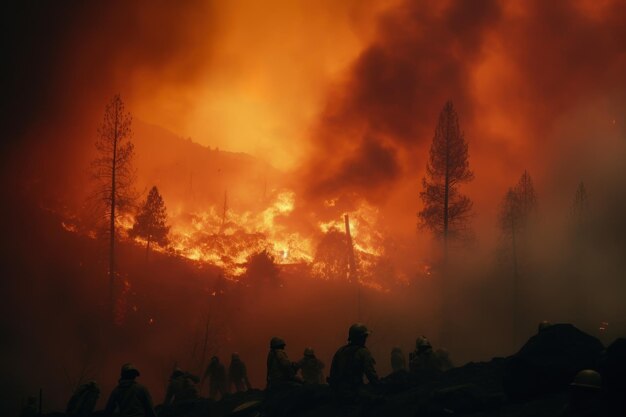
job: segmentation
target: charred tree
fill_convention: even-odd
[[[518,256],[518,241],[522,224],[521,207],[519,196],[512,187],[507,192],[502,202],[499,215],[500,230],[503,238],[506,242],[505,245],[510,248],[511,263],[513,276],[512,280],[513,312],[513,327],[514,343],[516,343],[519,325],[519,279]]]
[[[429,159],[426,168],[426,176],[422,179],[423,189],[420,194],[424,209],[418,213],[419,227],[429,229],[435,237],[443,241],[443,260],[444,272],[440,282],[441,290],[441,310],[442,323],[440,332],[442,343],[447,343],[446,336],[449,326],[447,308],[449,302],[448,283],[449,277],[447,273],[449,242],[450,238],[461,239],[470,237],[469,220],[472,208],[472,203],[470,199],[459,192],[459,185],[470,181],[475,177],[469,167],[468,145],[460,128],[457,114],[453,106],[452,102],[448,101],[441,112],[430,149]]]
[[[519,201],[520,216],[524,223],[524,227],[528,229],[529,223],[535,218],[537,207],[537,200],[532,179],[527,170],[525,170],[520,179],[516,185],[514,190]]]
[[[531,177],[525,169],[517,184],[508,190],[501,204],[499,215],[499,224],[504,252],[509,254],[512,272],[513,324],[514,344],[517,340],[521,319],[521,281],[523,257],[523,249],[528,243],[527,236],[532,225],[532,221],[536,213],[537,200]]]
[[[281,285],[280,272],[273,256],[265,250],[264,250],[249,257],[246,264],[246,270],[243,276],[244,282],[257,288],[261,287],[277,287]]]
[[[114,291],[116,271],[115,253],[116,231],[116,223],[120,213],[130,209],[135,198],[133,185],[134,179],[133,159],[134,155],[134,146],[131,140],[132,129],[131,131],[132,116],[125,110],[124,103],[118,93],[106,106],[103,121],[98,130],[98,139],[95,144],[98,155],[92,162],[92,174],[97,183],[94,198],[103,205],[104,217],[108,223],[109,253],[108,271],[110,291],[109,298],[111,313],[114,306]]]
[[[165,246],[168,242],[168,235],[170,227],[166,225],[167,217],[167,212],[163,199],[156,186],[153,186],[148,195],[142,207],[137,215],[133,226],[129,233],[130,237],[139,237],[146,240],[146,259],[148,256],[151,243],[153,242],[160,246]]]
[[[347,246],[346,234],[336,229],[331,229],[321,238],[317,245],[313,262],[313,273],[325,279],[329,279],[344,280],[349,279],[350,269],[350,265],[348,257],[344,256],[345,250]]]
[[[418,213],[419,227],[428,229],[438,238],[443,239],[444,262],[447,261],[449,239],[467,236],[469,219],[472,207],[472,202],[468,197],[459,193],[458,189],[461,184],[471,181],[474,177],[473,173],[469,168],[468,145],[460,128],[457,114],[452,103],[448,101],[441,112],[430,149],[430,154],[426,169],[426,176],[422,179],[423,188],[420,197],[424,205],[423,210]]]
[[[589,207],[588,204],[588,199],[586,189],[582,180],[576,190],[572,207],[571,212],[573,222],[576,229],[577,235],[584,235],[585,233]]]
[[[571,258],[568,263],[571,270],[570,275],[574,282],[572,283],[574,288],[572,302],[573,321],[578,325],[582,325],[586,321],[587,311],[587,299],[585,292],[586,277],[584,260],[587,258],[590,238],[589,219],[589,206],[587,192],[583,182],[581,181],[576,190],[571,210],[570,226],[571,246]]]
[[[357,288],[357,321],[360,322],[361,320],[361,290],[359,281],[353,244],[350,227],[349,215],[345,213],[344,217],[346,238],[348,256],[349,272],[349,280],[355,284]]]

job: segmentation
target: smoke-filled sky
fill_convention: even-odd
[[[14,144],[39,143],[32,154],[46,160],[43,166],[56,175],[76,176],[71,167],[90,150],[105,102],[120,91],[134,117],[161,126],[204,145],[253,154],[281,169],[295,173],[304,196],[325,199],[355,192],[379,205],[402,211],[406,222],[414,223],[419,204],[418,190],[438,114],[447,99],[454,101],[469,144],[470,164],[477,177],[466,189],[475,202],[476,212],[491,217],[504,191],[527,168],[546,194],[559,185],[572,190],[624,133],[626,93],[626,3],[619,1],[404,1],[212,1],[185,2],[29,2],[7,14],[10,65],[6,79],[11,118],[7,135]],[[59,154],[50,159],[50,148]]]

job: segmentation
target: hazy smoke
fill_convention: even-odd
[[[369,187],[377,197],[382,185],[390,195],[406,178],[417,187],[439,112],[448,98],[455,103],[470,146],[470,162],[476,173],[476,181],[469,187],[478,212],[490,212],[508,186],[526,167],[538,176],[541,184],[565,149],[577,144],[561,129],[566,122],[580,132],[597,138],[599,132],[609,133],[614,119],[622,125],[626,80],[622,75],[626,65],[624,58],[625,5],[620,2],[500,2],[494,1],[468,2],[459,1],[437,2],[404,1],[379,16],[374,39],[351,65],[346,81],[333,90],[313,132],[314,151],[304,169],[305,181],[312,193],[338,194],[354,185],[353,173],[366,165],[368,174],[360,188],[367,197]],[[364,137],[375,138],[385,149],[386,166],[397,167],[391,171],[382,167],[366,153],[358,151]],[[568,174],[573,187],[581,174],[570,167]],[[591,102],[601,111],[587,112]]]

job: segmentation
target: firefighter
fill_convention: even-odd
[[[285,341],[278,337],[273,337],[270,341],[270,350],[267,359],[267,386],[269,390],[283,385],[288,385],[300,382],[296,375],[296,365],[290,361],[284,349],[286,345]]]
[[[602,390],[602,378],[600,374],[593,370],[583,370],[578,372],[570,386],[570,400],[568,405],[560,415],[564,417],[592,417],[605,415],[606,410]]]
[[[375,361],[365,344],[370,332],[364,324],[356,323],[349,328],[348,343],[340,348],[335,354],[333,358],[330,371],[329,384],[334,389],[353,391],[358,390],[363,386],[363,376],[365,375],[371,385],[375,385],[379,383],[379,379],[375,369]]]
[[[433,351],[432,346],[426,337],[422,336],[416,340],[416,350],[410,354],[410,371],[413,373],[424,373],[429,374],[436,373],[442,370],[442,364],[438,355]]]
[[[197,383],[199,382],[199,378],[191,373],[185,372],[179,368],[177,366],[171,375],[163,405],[167,406],[171,404],[178,405],[182,403],[189,402],[198,399],[198,392]]]
[[[96,382],[97,381],[90,381],[79,386],[68,402],[66,409],[66,414],[69,416],[82,417],[89,416],[92,414],[100,394],[100,389]]]
[[[216,400],[219,394],[220,398],[223,398],[226,393],[228,388],[227,383],[225,366],[220,362],[218,356],[213,356],[207,368],[203,377],[202,382],[207,378],[209,378],[209,398]]]
[[[392,349],[391,354],[391,361],[392,373],[394,373],[402,371],[406,371],[406,359],[404,354],[401,348],[396,346]]]
[[[239,354],[236,352],[232,354],[228,372],[229,386],[229,391],[231,387],[234,384],[235,391],[238,392],[246,391],[252,389],[247,375],[247,369],[245,364],[240,358]]]
[[[136,367],[129,363],[125,363],[121,369],[121,377],[117,386],[112,392],[106,405],[104,415],[111,416],[117,407],[119,410],[119,417],[156,417],[151,397],[147,389],[142,385],[134,381],[140,374]]]
[[[302,376],[303,382],[307,384],[324,384],[324,377],[323,373],[324,363],[316,357],[314,351],[311,347],[307,347],[304,351],[303,358],[297,363],[297,367],[300,371]]]
[[[542,320],[538,325],[538,329],[537,333],[539,333],[547,329],[552,326],[552,323],[546,320]]]

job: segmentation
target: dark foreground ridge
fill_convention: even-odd
[[[362,390],[348,394],[336,392],[327,385],[294,385],[277,392],[256,390],[227,394],[219,401],[202,398],[171,406],[157,406],[156,411],[159,417],[187,416],[191,417],[222,416],[252,417],[257,416],[445,416],[453,415],[468,416],[625,416],[626,380],[626,339],[618,339],[605,349],[599,340],[568,324],[557,324],[542,330],[528,340],[518,353],[508,358],[495,358],[488,362],[472,363],[443,372],[417,374],[402,370],[385,377],[375,388],[365,384]],[[591,373],[602,377],[597,386],[578,379],[582,370],[596,370]],[[65,413],[50,413],[46,416],[65,416]],[[93,416],[103,416],[105,411],[96,411]]]

